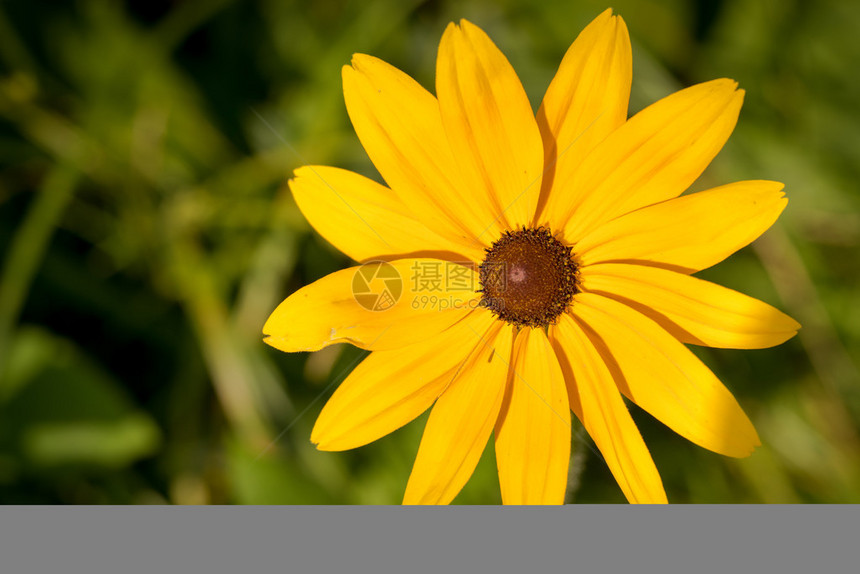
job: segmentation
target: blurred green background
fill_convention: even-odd
[[[243,503],[400,503],[426,417],[375,443],[346,453],[318,453],[309,442],[310,429],[325,400],[364,353],[343,344],[312,355],[281,353],[261,343],[261,325],[280,300],[302,285],[350,264],[306,224],[284,185],[291,170],[306,163],[335,165],[377,177],[350,126],[342,99],[340,69],[356,51],[388,60],[432,89],[437,45],[447,22],[465,17],[483,27],[513,62],[536,108],[567,46],[607,4],[589,1],[296,1],[166,0],[122,2],[3,0],[0,11],[0,503]],[[673,502],[860,502],[858,245],[860,241],[860,75],[860,3],[844,0],[618,1],[612,5],[628,24],[633,39],[634,77],[631,113],[683,86],[718,77],[734,77],[748,93],[735,135],[694,189],[750,178],[785,181],[790,207],[766,236],[702,276],[773,303],[804,324],[800,335],[779,348],[755,351],[695,349],[738,397],[757,426],[764,445],[748,460],[727,459],[694,446],[633,407]],[[624,502],[623,495],[580,428],[573,455],[582,471],[571,498],[577,502]],[[491,446],[456,503],[500,503]]]

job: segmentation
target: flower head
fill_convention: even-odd
[[[432,407],[403,503],[448,503],[469,479],[488,439],[493,435],[504,503],[562,503],[569,465],[572,412],[580,419],[630,502],[663,502],[667,499],[657,469],[625,405],[622,394],[691,442],[726,456],[748,456],[760,442],[752,424],[730,392],[684,344],[729,348],[763,348],[793,337],[800,325],[768,304],[692,276],[746,246],[771,226],[786,205],[780,182],[742,181],[681,197],[725,144],[735,125],[744,95],[733,80],[719,79],[683,89],[626,118],[631,81],[631,49],[624,21],[607,10],[584,29],[565,55],[536,116],[510,63],[482,30],[465,20],[448,26],[439,46],[435,97],[402,72],[373,57],[359,54],[342,70],[347,109],[358,137],[388,186],[339,168],[316,166],[299,168],[289,184],[299,208],[320,234],[362,265],[333,273],[289,296],[264,325],[265,342],[286,352],[313,351],[342,341],[373,351],[338,388],[320,414],[310,438],[322,450],[356,448],[392,432]]]

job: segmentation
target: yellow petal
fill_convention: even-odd
[[[474,291],[480,286],[473,269],[454,263],[431,259],[403,259],[385,263],[377,262],[338,271],[298,290],[280,304],[270,316],[263,328],[266,343],[285,352],[315,351],[336,343],[350,343],[364,349],[379,350],[402,347],[424,339],[449,327],[477,306],[481,296]]]
[[[646,266],[606,263],[583,268],[583,286],[587,291],[605,294],[626,304],[649,316],[682,342],[713,347],[750,349],[771,347],[780,344],[795,335],[800,325],[790,317],[764,302],[716,284],[669,270]]]
[[[630,399],[679,434],[698,445],[726,456],[743,457],[749,455],[760,442],[754,427],[733,396],[705,365],[682,344],[649,318],[621,303],[597,294],[581,293],[576,296],[572,310],[575,316],[594,330],[599,337],[595,345],[607,361],[620,390]]]
[[[483,254],[481,250],[450,241],[429,230],[424,224],[415,219],[410,210],[390,189],[356,173],[338,168],[322,166],[305,166],[296,170],[289,184],[297,205],[313,227],[334,246],[357,261],[404,258],[411,255],[440,258],[459,261],[480,260]]]
[[[476,350],[433,407],[425,429],[403,500],[403,504],[446,504],[451,502],[471,476],[496,422],[504,394],[511,355],[513,329],[497,320],[487,333],[475,332],[471,340],[462,342],[459,347],[478,343]]]
[[[373,352],[344,380],[323,408],[311,434],[311,440],[320,450],[337,451],[359,447],[382,437],[410,422],[430,407],[454,378],[480,340],[476,333],[485,334],[494,320],[490,312],[477,310],[452,328],[427,340],[401,349]]]
[[[618,390],[608,367],[583,330],[571,317],[565,314],[561,316],[558,324],[550,328],[550,336],[566,380],[571,408],[580,420],[602,454],[609,468],[630,503],[663,503],[667,502],[661,479],[651,456]]]
[[[638,113],[605,139],[563,180],[557,178],[553,188],[563,190],[570,199],[566,209],[557,215],[560,221],[567,221],[564,233],[566,240],[574,242],[603,223],[630,211],[678,196],[694,182],[722,147],[734,128],[743,98],[743,91],[736,91],[737,84],[732,80],[720,79],[693,86],[666,97]]]
[[[712,266],[753,241],[774,223],[787,204],[787,200],[781,191],[783,184],[771,181],[743,181],[674,199],[630,213],[605,224],[582,238],[574,248],[585,266],[601,262],[650,262],[672,267],[678,271],[690,273]]]
[[[474,199],[479,192],[463,187],[442,123],[437,100],[409,76],[380,60],[367,55],[355,54],[351,66],[344,66],[342,73],[347,110],[360,141],[384,179],[404,204],[410,208],[414,216],[431,230],[453,241],[473,247],[480,243],[477,238],[491,219],[487,206]]]
[[[612,9],[607,9],[583,30],[567,51],[547,91],[537,115],[537,119],[543,140],[545,169],[540,200],[548,201],[542,221],[554,229],[561,229],[566,221],[553,218],[553,214],[561,214],[568,205],[569,197],[561,185],[551,192],[553,180],[567,181],[589,151],[626,121],[632,74],[631,46],[626,26],[621,17],[611,15]]]
[[[543,157],[541,138],[534,114],[524,90],[510,63],[482,30],[468,21],[462,20],[460,26],[449,24],[440,43],[437,61],[437,93],[443,123],[466,187],[480,205],[492,206],[492,210],[487,212],[484,226],[507,228],[530,224],[533,218],[540,188]]]
[[[544,331],[525,328],[517,335],[506,395],[495,431],[496,435],[495,446],[503,504],[563,504],[569,464],[571,433],[569,404],[562,371]]]

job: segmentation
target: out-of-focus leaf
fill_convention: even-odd
[[[17,453],[22,461],[38,470],[65,465],[76,465],[121,468],[156,452],[160,441],[160,431],[149,415],[135,407],[131,399],[114,379],[95,364],[71,342],[36,328],[19,329],[13,348],[8,372],[9,388],[16,390],[0,407],[0,444]]]
[[[150,418],[139,413],[134,413],[114,421],[93,421],[45,423],[32,423],[24,432],[22,438],[22,446],[28,457],[36,464],[46,466],[81,463],[88,463],[111,468],[118,468],[126,466],[142,456],[146,456],[154,451],[159,439],[158,431]]]

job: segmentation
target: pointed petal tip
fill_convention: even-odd
[[[345,92],[350,89],[354,91],[360,88],[361,77],[367,75],[366,70],[369,56],[362,54],[356,53],[353,54],[349,64],[344,64],[341,69],[341,73],[343,88]]]
[[[605,23],[615,19],[617,17],[619,17],[617,13],[613,13],[613,7],[609,7],[605,9],[595,17],[594,17],[589,25],[601,23]]]
[[[342,452],[357,447],[353,445],[340,443],[338,437],[320,437],[318,432],[317,434],[312,433],[310,441],[317,451],[324,452]]]
[[[318,427],[319,423],[319,417],[311,430],[310,441],[318,450],[322,450],[320,447],[320,432]]]
[[[298,167],[293,170],[293,177],[288,180],[290,182],[300,179],[309,179],[314,178],[323,179],[320,173],[320,170],[330,169],[329,167],[313,164],[306,165],[303,165]]]
[[[371,66],[382,61],[373,56],[361,53],[354,53],[351,58],[349,64],[343,64],[341,71],[345,89],[346,83],[359,81],[359,76],[368,76],[371,71]]]
[[[738,82],[731,78],[724,78],[717,78],[699,83],[685,88],[679,91],[706,89],[711,92],[711,96],[717,93],[723,94],[726,98],[734,98],[739,97],[743,98],[744,90],[739,88]]]
[[[328,436],[323,432],[318,429],[317,425],[315,425],[311,433],[310,442],[318,451],[327,452],[335,452],[349,450],[349,445],[345,446],[339,445],[337,443],[337,437]]]
[[[732,81],[733,85],[733,91],[729,102],[728,107],[732,107],[737,108],[736,114],[739,115],[740,110],[743,106],[743,104],[745,97],[745,89],[739,88],[737,82]]]
[[[735,452],[728,452],[723,454],[732,458],[747,458],[751,456],[755,452],[757,448],[761,447],[761,442],[757,435],[756,435],[754,440],[750,443],[746,449],[739,450]]]
[[[345,65],[344,68],[351,68],[356,71],[363,72],[362,68],[375,63],[383,61],[374,56],[362,53],[354,53],[350,61],[350,65]]]
[[[288,183],[290,183],[300,178],[305,176],[308,171],[310,166],[304,165],[293,169],[292,173],[292,177],[289,178]]]
[[[355,56],[354,54],[349,64],[344,64],[341,69],[342,82],[343,81],[345,85],[345,83],[350,75],[355,71],[354,66]]]
[[[330,443],[321,442],[315,443],[311,441],[314,446],[318,451],[323,452],[342,452],[350,449],[352,447],[346,446],[342,446],[334,445],[334,446]]]
[[[603,28],[602,33],[615,35],[621,33],[627,34],[626,24],[618,12],[614,13],[612,7],[606,9],[593,19],[589,26],[595,26]]]
[[[481,27],[470,20],[465,18],[461,18],[457,26],[465,30],[477,30],[483,33],[485,31]]]
[[[760,438],[751,421],[747,428],[742,431],[745,436],[743,440],[735,440],[731,445],[727,445],[724,449],[715,452],[733,458],[746,458],[752,455],[758,447],[762,446]]]
[[[486,32],[479,26],[464,18],[457,23],[452,23],[455,27],[455,32],[460,35],[461,38],[467,38],[472,37],[476,34],[487,36]]]
[[[764,195],[767,194],[771,195],[775,200],[785,196],[785,184],[782,182],[771,180],[745,180],[749,183],[758,185],[758,189],[752,190],[752,193],[756,193]],[[735,182],[739,184],[745,182]]]
[[[273,310],[267,318],[263,326],[262,327],[261,331],[264,336],[264,342],[270,345],[274,345],[273,337],[275,336],[274,329],[274,322],[273,318],[275,314]]]
[[[330,341],[318,345],[308,346],[298,346],[295,341],[288,337],[279,336],[269,333],[264,332],[263,342],[272,347],[280,351],[288,353],[305,352],[314,352],[322,349],[336,343],[345,342],[352,342],[347,340]]]
[[[785,341],[795,336],[802,327],[800,323],[792,317],[787,314],[780,312],[778,318],[781,329],[785,335]]]
[[[796,336],[801,326],[792,319],[786,316],[786,325],[783,326],[784,329],[779,334],[775,334],[774,337],[767,346],[762,345],[760,348],[771,348],[782,344]]]

